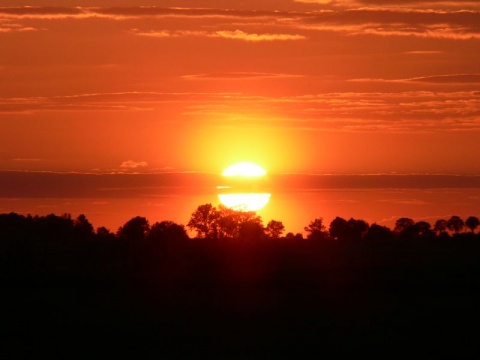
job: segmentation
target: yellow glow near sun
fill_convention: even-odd
[[[242,181],[242,187],[245,191],[245,183],[243,181],[247,181],[247,183],[250,187],[250,189],[243,193],[236,193],[240,190],[235,186],[220,186],[219,189],[229,189],[228,193],[219,194],[218,196],[222,204],[233,209],[243,211],[256,211],[261,209],[269,202],[271,194],[269,193],[259,193],[252,191],[252,184],[254,189],[259,182],[254,178],[260,178],[266,176],[266,171],[260,166],[256,164],[248,162],[242,162],[229,166],[222,174],[222,176],[236,178],[246,178]]]
[[[218,196],[221,202],[226,206],[233,209],[243,211],[255,211],[259,210],[265,206],[269,202],[271,194],[267,193],[246,193],[244,194],[219,194]]]
[[[257,177],[266,175],[266,171],[260,166],[256,164],[248,162],[241,162],[230,166],[223,171],[222,175],[230,177],[234,176],[249,177]]]

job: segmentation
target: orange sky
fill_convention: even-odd
[[[476,1],[361,1],[294,0],[86,1],[40,1],[2,0],[0,10],[0,170],[33,170],[91,172],[133,172],[192,171],[220,173],[227,165],[242,160],[256,161],[271,173],[281,172],[351,174],[380,173],[431,173],[480,174],[480,3]]]

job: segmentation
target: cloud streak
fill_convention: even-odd
[[[248,33],[237,29],[236,31],[221,30],[213,32],[181,30],[173,31],[164,30],[143,32],[133,28],[131,31],[134,35],[156,38],[167,38],[190,37],[198,37],[221,38],[235,40],[240,40],[250,42],[278,41],[295,40],[302,40],[306,38],[305,36],[296,34],[281,34],[263,33],[259,34],[255,33]]]
[[[302,40],[306,38],[305,36],[296,34],[271,34],[267,33],[265,34],[247,33],[240,30],[236,30],[234,31],[219,31],[215,32],[216,36],[228,39],[241,40],[252,42],[270,41],[274,41],[281,40],[279,41],[292,40]]]
[[[131,160],[127,160],[127,161],[122,162],[120,166],[121,169],[127,169],[131,170],[132,169],[143,168],[148,166],[148,163],[145,161],[141,161],[139,162]]]
[[[251,96],[239,93],[126,93],[82,94],[74,96],[47,98],[0,99],[0,115],[15,113],[23,114],[41,111],[85,111],[103,111],[107,109],[115,109],[119,111],[132,111],[132,109],[162,109],[167,101],[175,105],[179,116],[214,126],[239,126],[292,128],[297,130],[362,132],[368,131],[407,132],[480,131],[480,93],[473,91],[442,92],[424,91],[411,91],[407,92],[377,93],[357,93],[351,92],[272,97],[266,96]],[[134,164],[142,164],[125,162],[124,167]],[[10,117],[4,117],[10,121],[15,121]]]
[[[443,4],[443,7],[435,6],[429,7],[428,3],[411,1],[408,7],[397,1],[384,2],[368,1],[361,2],[341,1],[320,1],[324,6],[317,10],[301,11],[265,11],[218,9],[188,8],[137,7],[117,8],[81,7],[70,8],[32,7],[0,8],[0,20],[29,20],[40,19],[44,20],[101,18],[120,21],[148,18],[164,18],[175,17],[198,22],[204,19],[213,30],[206,31],[197,24],[195,29],[167,29],[147,31],[135,30],[136,35],[161,38],[192,36],[200,36],[214,38],[223,38],[253,42],[295,40],[300,40],[308,37],[307,31],[333,32],[355,36],[365,35],[370,36],[398,36],[460,40],[479,39],[480,6],[463,8],[453,7],[454,2],[429,2],[436,5]],[[231,24],[233,18],[244,20],[244,29],[225,29],[225,19]],[[274,27],[283,31],[259,31],[258,28]],[[3,32],[14,31],[9,27],[3,27]],[[29,25],[21,25],[25,29],[35,29]],[[466,6],[474,2],[460,2]],[[249,26],[258,30],[253,31]]]

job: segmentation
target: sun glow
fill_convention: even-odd
[[[266,171],[260,166],[256,164],[247,162],[242,162],[230,166],[223,171],[222,175],[230,177],[234,176],[249,177],[257,177],[266,175]]]
[[[266,171],[258,165],[248,162],[241,162],[228,167],[221,175],[233,179],[228,181],[232,186],[218,186],[217,188],[226,191],[218,195],[221,203],[230,208],[242,211],[256,211],[261,209],[269,202],[271,194],[262,191],[257,193],[260,182],[265,181]]]
[[[265,206],[269,202],[271,194],[267,193],[246,193],[244,194],[219,194],[218,196],[221,202],[226,206],[233,209],[243,211],[255,211],[259,210]]]

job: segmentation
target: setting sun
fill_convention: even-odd
[[[218,196],[221,202],[226,206],[233,209],[243,211],[256,211],[262,209],[268,202],[270,198],[271,194],[267,193],[247,193],[243,194],[241,193],[239,194],[219,194]]]
[[[236,179],[240,178],[241,179],[240,183],[235,182],[235,186],[221,186],[217,188],[221,189],[228,190],[228,193],[222,193],[218,195],[221,203],[230,208],[242,211],[256,211],[262,209],[269,201],[271,194],[264,192],[258,192],[258,179],[264,179],[266,172],[262,167],[256,164],[248,162],[241,162],[230,166],[222,173],[223,176]]]
[[[260,166],[256,164],[248,162],[242,162],[230,166],[223,171],[222,175],[230,177],[230,176],[253,177],[257,177],[266,175],[266,171]]]

